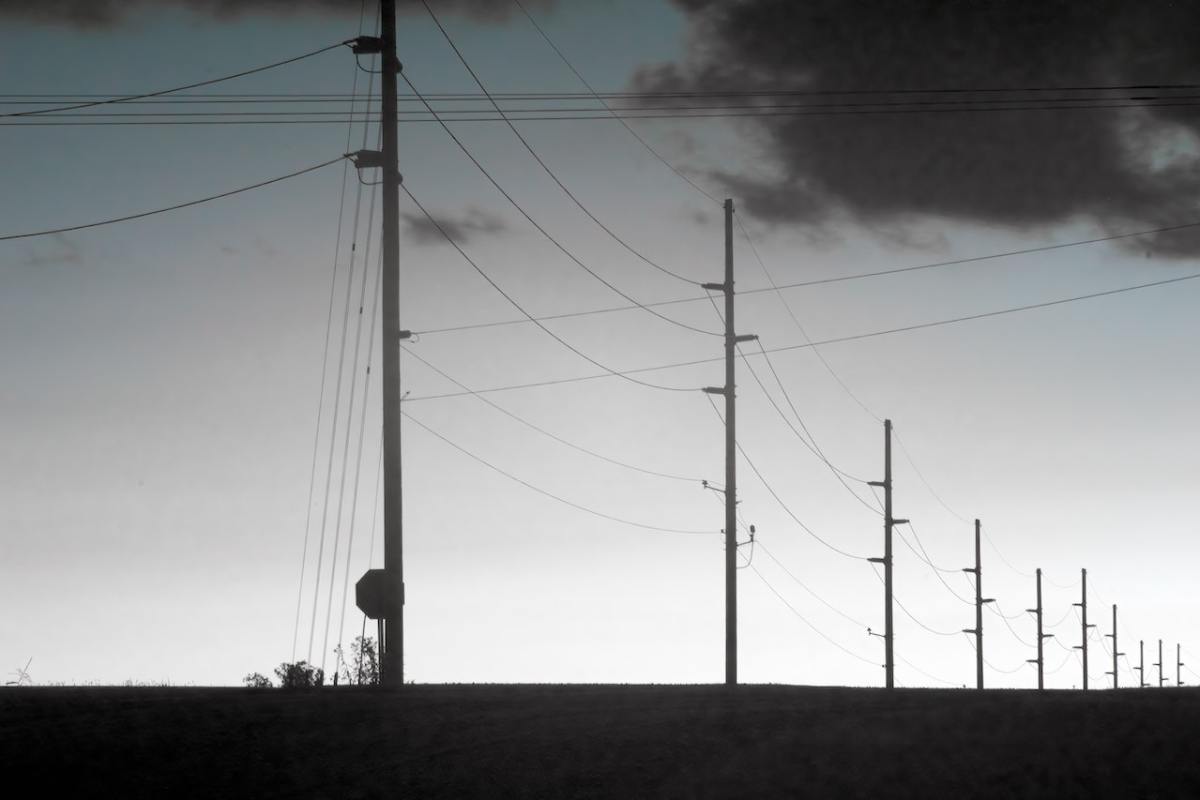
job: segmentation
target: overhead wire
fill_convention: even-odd
[[[305,526],[300,573],[291,660],[295,662],[300,623],[302,601],[311,527],[312,503],[316,476],[321,424],[323,416],[330,340],[331,336],[334,303],[343,228],[347,179],[350,165],[348,160],[343,160],[343,171],[338,209],[337,231],[331,273],[330,294],[324,340],[317,414],[315,423],[308,495],[306,505]],[[352,133],[351,127],[347,132],[347,151]]]
[[[190,201],[152,210],[94,222],[24,233],[0,235],[0,242],[67,233],[135,220],[206,203],[258,189],[310,173],[344,160],[345,156],[339,157],[270,179],[236,189]]]
[[[334,404],[331,424],[329,453],[326,466],[326,479],[324,488],[316,573],[313,592],[312,619],[308,651],[308,663],[313,663],[313,653],[321,582],[321,570],[323,563],[328,520],[329,500],[332,482],[336,440],[342,396],[342,387],[345,364],[345,353],[357,251],[352,243],[346,281],[338,362],[334,387]],[[355,239],[357,239],[363,186],[357,190],[352,226]],[[331,557],[331,562],[336,568],[336,548]],[[321,657],[323,670],[325,655],[323,645]],[[332,593],[332,577],[329,592]],[[340,518],[337,522],[340,531]]]
[[[946,260],[918,265],[815,279],[772,286],[738,290],[739,295],[747,295],[880,277],[917,271],[1006,258],[1144,236],[1156,235],[1200,227],[1200,220],[1173,226],[1163,226],[1041,246],[1004,251],[959,259]],[[425,335],[526,323],[527,319],[484,323],[477,323],[445,328],[420,331]],[[556,315],[550,318],[557,319],[623,312],[641,307],[633,305],[588,310]],[[644,304],[653,307],[708,301],[708,295],[673,299]],[[790,348],[816,347],[845,340],[833,339],[808,343]],[[1064,299],[1052,304],[1092,298],[1099,295],[1088,294]],[[1149,283],[1126,287],[1118,291],[1131,291],[1161,284]],[[996,313],[1010,313],[1040,306],[1021,306],[1003,310]],[[1184,280],[1200,276],[1198,272],[1190,276],[1182,276]],[[945,324],[961,320],[948,320],[936,324]]]
[[[834,545],[819,535],[801,520],[782,499],[749,457],[740,442],[736,442],[736,448],[753,472],[777,503],[796,524],[811,537],[830,550],[849,559],[861,561],[868,561],[865,557],[848,552]],[[724,418],[709,394],[704,394],[706,398],[723,426],[725,423]]]
[[[345,209],[346,190],[350,166],[349,159],[339,159],[343,164],[334,249],[332,263],[326,325],[322,350],[321,371],[317,413],[314,432],[309,485],[306,504],[305,526],[300,573],[297,589],[297,600],[291,660],[295,664],[299,632],[306,567],[311,529],[312,503],[315,486],[321,427],[324,409],[334,305],[341,248]],[[359,32],[361,36],[365,18],[365,0],[361,0],[360,8]],[[353,77],[351,91],[352,105],[358,94],[358,77],[356,73]],[[348,152],[353,133],[353,122],[347,128],[345,148]]]
[[[701,483],[702,478],[681,475],[645,468],[617,459],[602,454],[561,437],[535,424],[512,412],[481,394],[473,393],[471,388],[449,374],[409,347],[402,347],[406,353],[436,373],[492,408],[519,423],[565,446],[605,462],[640,473],[671,480],[690,483]]]
[[[956,682],[947,680],[938,676],[932,674],[914,664],[905,658],[900,654],[895,654],[896,659],[921,675],[935,682],[948,686],[959,686],[960,684]]]
[[[838,649],[861,662],[875,666],[875,662],[850,650],[826,634],[814,625],[795,608],[762,574],[757,567],[749,567],[770,591],[791,611],[794,616],[802,622],[811,630]]]
[[[805,341],[811,343],[811,339],[774,279],[773,275],[767,267],[754,241],[740,216],[735,216],[735,220],[751,251],[777,297],[795,326],[799,330]],[[866,413],[878,422],[884,421],[876,414],[853,392],[816,346],[812,350],[826,370],[846,394]]]
[[[542,38],[593,97],[611,114],[613,118],[653,156],[692,188],[713,203],[720,206],[720,201],[677,168],[645,140],[632,126],[610,109],[607,102],[584,77],[525,7],[521,0],[512,0]]]
[[[335,518],[335,534],[331,559],[327,611],[324,629],[321,669],[325,669],[325,659],[328,654],[328,638],[336,581],[338,554],[341,536],[343,512],[356,392],[358,385],[358,359],[362,340],[363,316],[371,260],[369,256],[375,217],[375,210],[378,191],[372,188],[367,215],[366,245],[367,251],[364,257],[354,337],[354,348],[351,358],[350,381],[341,468],[339,472],[339,485],[337,507]],[[357,195],[353,222],[354,228],[354,240],[351,246],[351,263],[350,274],[353,275],[353,262],[357,255],[358,228],[363,187],[360,185]],[[351,553],[348,547],[346,557],[342,614],[339,620],[339,630],[344,626],[344,605],[348,580],[348,571]],[[373,94],[374,82],[372,75],[368,81],[366,104],[368,108]],[[363,124],[361,149],[366,149],[370,126]],[[378,290],[382,275],[382,261],[376,271],[376,286],[373,296],[378,298]],[[352,515],[357,503],[357,491],[351,501]],[[338,649],[340,654],[342,641],[339,632]],[[361,4],[364,19],[366,5],[364,0]],[[365,413],[365,387],[363,409]],[[331,453],[334,446],[331,437]],[[340,380],[337,388],[341,392]],[[379,139],[383,136],[380,130]]]
[[[406,411],[401,411],[404,417],[433,436],[464,455],[509,479],[537,493],[573,508],[598,517],[625,525],[658,533],[692,535],[719,535],[718,531],[670,528],[633,521],[605,513],[571,501],[534,485],[500,468],[449,439]]]
[[[936,327],[1054,306],[1161,286],[1200,278],[1200,272],[1184,276],[1122,287],[1117,289],[1064,298],[1046,302],[1006,308],[988,312],[869,332],[831,338],[810,343],[766,348],[769,353],[781,352],[828,344],[863,340],[889,335]],[[506,391],[587,381],[608,377],[608,373],[541,381],[475,390],[481,392]],[[676,362],[628,370],[624,374],[638,373],[711,364],[723,361],[723,357],[716,357]],[[414,398],[411,400],[425,400],[459,396],[466,393],[445,393]],[[1059,588],[1070,588],[1059,584]]]
[[[918,625],[919,627],[932,634],[945,637],[952,637],[957,636],[961,630],[945,631],[933,628],[925,623],[908,610],[893,591],[891,598],[892,602],[912,621]],[[880,574],[877,566],[872,561],[871,565],[872,571],[881,584],[885,584],[884,578]]]
[[[531,320],[542,331],[568,350],[609,374],[644,387],[675,392],[695,392],[695,388],[669,386],[642,380],[631,376],[629,371],[618,371],[588,355],[561,337],[535,318],[470,257],[458,242],[442,224],[416,197],[408,186],[402,183],[401,187],[410,199],[453,248],[511,305]]]
[[[259,73],[301,61],[350,44],[352,40],[346,40],[304,54],[232,74],[158,91],[131,95],[123,97],[109,98],[56,107],[19,112],[0,113],[0,118],[28,117],[51,114],[99,106],[147,99],[211,85]]]
[[[863,104],[870,107],[849,108],[804,104],[785,104],[772,106],[681,106],[675,103],[660,110],[645,106],[622,108],[609,106],[601,113],[594,108],[538,110],[532,109],[493,111],[431,112],[435,114],[450,114],[454,122],[468,123],[533,122],[572,122],[609,121],[614,118],[644,120],[705,120],[864,116],[889,115],[893,116],[1070,111],[1106,111],[1147,108],[1189,108],[1200,106],[1195,100],[1169,102],[1170,98],[1152,99],[1148,102],[1097,103],[1067,105],[1046,103],[1021,106],[987,104],[981,101],[956,104],[950,107],[890,107],[885,104]],[[307,116],[284,119],[264,119],[262,113],[250,113],[249,117],[230,119],[207,113],[204,119],[171,120],[172,114],[147,114],[154,118],[134,121],[115,121],[103,119],[106,114],[83,114],[71,119],[69,114],[49,114],[45,117],[0,122],[0,126],[17,127],[21,126],[36,127],[217,125],[298,125],[344,124],[349,120],[340,115],[321,117],[322,112],[307,112]],[[438,122],[438,117],[401,117],[397,117],[400,124],[422,124]],[[476,115],[472,116],[452,116],[456,113]],[[911,105],[930,106],[929,102]],[[378,115],[370,121],[379,122]],[[69,118],[59,122],[55,118]]]
[[[865,623],[847,614],[820,595],[803,582],[766,547],[761,542],[757,542],[762,551],[795,583],[826,607],[844,619],[864,629],[868,627]]]
[[[478,74],[471,66],[440,20],[426,0],[419,0],[457,58],[495,110],[505,122],[508,127],[542,169],[574,204],[606,234],[630,253],[649,266],[671,277],[698,287],[702,282],[684,276],[665,267],[650,259],[619,236],[607,225],[594,215],[563,182],[536,151],[520,132],[488,91]]]
[[[690,331],[719,337],[723,334],[692,326],[661,314],[648,305],[637,300],[597,273],[557,239],[522,206],[514,198],[491,174],[465,145],[444,120],[437,117],[440,126],[480,172],[521,215],[544,237],[571,261],[607,288],[633,305],[670,324]],[[420,95],[412,81],[403,73],[399,74],[416,94]]]

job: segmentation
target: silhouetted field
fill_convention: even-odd
[[[638,798],[642,797],[997,798],[1200,798],[1200,689],[1160,689],[1078,692],[895,690],[767,686],[649,686],[431,685],[388,691],[343,688],[303,691],[189,688],[25,688],[0,691],[0,752],[10,788],[30,781],[36,796],[155,797]]]

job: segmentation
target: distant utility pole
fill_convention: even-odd
[[[372,596],[382,610],[382,633],[380,637],[381,681],[385,686],[404,686],[403,613],[404,608],[400,388],[400,342],[412,334],[399,328],[399,190],[401,178],[398,166],[397,76],[401,69],[396,46],[396,0],[380,0],[380,37],[359,37],[352,48],[355,54],[380,54],[382,151],[359,151],[353,155],[358,169],[377,168],[381,169],[382,209],[382,361],[384,528],[384,580],[372,583]]]
[[[1081,645],[1075,646],[1074,649],[1080,649],[1082,653],[1082,687],[1084,691],[1088,690],[1088,629],[1096,626],[1087,624],[1087,569],[1081,569],[1081,602],[1072,604],[1081,608]]]
[[[1027,611],[1036,615],[1037,631],[1037,658],[1027,660],[1028,663],[1036,663],[1038,671],[1038,690],[1044,689],[1044,654],[1043,647],[1044,639],[1053,637],[1053,634],[1043,634],[1042,575],[1041,568],[1036,568],[1036,599],[1037,603],[1035,609],[1027,609]]]
[[[971,568],[963,568],[964,572],[973,573],[975,577],[975,629],[964,629],[963,632],[974,634],[976,638],[976,659],[977,689],[983,690],[984,686],[984,673],[982,607],[984,603],[993,602],[994,598],[982,598],[981,550],[980,545],[980,535],[981,525],[979,519],[974,519],[975,531],[975,566]]]
[[[725,299],[725,362],[726,376],[724,388],[704,387],[705,393],[725,395],[725,465],[726,469],[725,492],[725,590],[726,612],[725,681],[726,685],[736,685],[738,681],[736,552],[737,548],[736,432],[735,360],[738,343],[757,339],[754,335],[737,336],[735,332],[734,315],[733,200],[724,200],[725,233],[725,269],[724,282],[719,284],[706,283],[701,286],[708,291],[723,291]]]
[[[1126,654],[1118,652],[1117,623],[1117,604],[1112,604],[1112,633],[1105,636],[1112,639],[1112,670],[1110,674],[1113,676],[1113,689],[1119,688],[1118,677],[1118,657]]]
[[[1177,643],[1176,675],[1176,683],[1179,688],[1185,685],[1181,678],[1181,669],[1184,664],[1181,659],[1181,645]]]
[[[893,518],[893,487],[891,461],[891,444],[892,422],[887,418],[884,422],[884,478],[883,482],[871,481],[869,485],[883,488],[885,499],[884,524],[884,556],[880,558],[869,558],[870,562],[884,564],[885,613],[885,631],[884,635],[885,653],[885,684],[888,689],[894,688],[894,638],[893,615],[893,559],[892,536],[894,525],[905,524],[909,520]]]
[[[1158,661],[1153,666],[1158,666],[1159,675],[1158,684],[1160,689],[1163,685],[1165,680],[1163,673],[1162,642],[1161,638],[1158,641]]]
[[[1139,664],[1137,668],[1139,675],[1139,680],[1140,688],[1145,688],[1149,686],[1144,680],[1144,640],[1139,640]]]

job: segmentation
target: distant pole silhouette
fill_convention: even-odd
[[[1036,615],[1037,633],[1037,658],[1026,660],[1030,663],[1036,663],[1038,672],[1038,690],[1044,689],[1044,639],[1052,637],[1054,634],[1043,634],[1042,570],[1036,568],[1036,608],[1026,610]]]
[[[1118,652],[1117,619],[1117,604],[1112,604],[1112,633],[1105,636],[1111,638],[1113,643],[1112,652],[1112,670],[1110,674],[1113,676],[1113,689],[1119,688],[1118,673],[1118,657],[1125,654]]]
[[[884,419],[884,478],[883,482],[871,481],[869,485],[883,488],[885,500],[884,521],[884,556],[880,558],[870,558],[869,561],[884,564],[885,614],[885,631],[884,635],[885,653],[885,686],[890,689],[894,687],[894,637],[893,614],[893,556],[892,537],[894,525],[908,523],[906,519],[894,519],[893,514],[893,491],[891,445],[892,423],[890,419]]]
[[[1177,643],[1176,674],[1176,683],[1179,688],[1185,685],[1181,678],[1181,669],[1184,664],[1181,659],[1181,645]]]
[[[1149,686],[1144,680],[1144,640],[1139,640],[1139,664],[1138,668],[1140,688],[1145,688]]]
[[[1074,648],[1082,651],[1082,687],[1084,691],[1088,690],[1088,629],[1096,626],[1087,624],[1087,569],[1081,569],[1081,602],[1072,604],[1081,608],[1081,644]]]
[[[1162,640],[1158,639],[1158,661],[1152,666],[1157,666],[1159,674],[1158,683],[1159,688],[1161,688],[1165,681],[1163,668],[1162,645]]]
[[[737,684],[737,587],[736,574],[737,526],[736,459],[737,453],[736,420],[735,361],[738,343],[757,339],[752,335],[736,336],[734,318],[733,201],[727,198],[724,202],[725,236],[725,269],[724,282],[720,284],[706,283],[701,286],[706,290],[723,292],[725,299],[725,358],[726,378],[724,388],[705,387],[704,392],[711,394],[722,394],[725,398],[725,465],[726,469],[725,502],[725,590],[726,612],[725,663],[725,684],[733,685]]]
[[[979,519],[974,519],[975,533],[974,539],[975,549],[975,566],[971,568],[963,568],[964,572],[973,573],[975,577],[975,629],[964,629],[963,632],[974,634],[976,638],[976,669],[977,689],[983,690],[984,686],[983,626],[982,615],[983,603],[993,602],[993,598],[982,598],[982,591],[981,552],[980,539],[981,524]]]

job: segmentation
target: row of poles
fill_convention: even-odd
[[[386,686],[404,685],[403,631],[404,593],[400,426],[400,341],[408,335],[399,325],[399,173],[397,113],[397,76],[401,69],[396,49],[396,0],[380,0],[380,36],[356,39],[354,54],[378,54],[381,58],[381,150],[355,153],[358,168],[380,168],[382,175],[382,268],[383,320],[382,328],[383,404],[384,578],[379,600],[381,679]],[[725,385],[703,391],[725,397],[725,594],[726,608],[725,675],[727,685],[738,683],[736,534],[737,520],[735,363],[738,344],[758,337],[736,334],[734,313],[733,200],[724,201],[725,240],[723,282],[702,284],[705,290],[722,292],[725,300]],[[884,481],[871,483],[884,489],[884,556],[869,560],[883,565],[885,594],[885,678],[888,689],[894,687],[893,573],[892,535],[894,526],[908,521],[893,518],[891,454],[892,421],[885,420]],[[994,600],[982,597],[982,572],[980,562],[980,522],[975,520],[975,566],[963,570],[975,576],[975,627],[964,631],[975,635],[977,688],[983,689],[983,604]],[[1042,632],[1041,569],[1037,570],[1037,608],[1029,610],[1037,615],[1037,650],[1038,688],[1043,688],[1043,640],[1053,635]],[[1085,569],[1081,602],[1082,636],[1083,689],[1088,689],[1088,636],[1086,579]],[[1116,605],[1113,609],[1113,683],[1118,686]],[[1181,650],[1177,645],[1176,683],[1181,686]],[[1160,687],[1164,683],[1161,639],[1158,662]],[[1140,659],[1138,669],[1144,687],[1144,665]]]
[[[725,223],[725,279],[721,284],[702,284],[705,290],[723,292],[725,301],[725,359],[726,382],[723,387],[703,389],[708,393],[724,395],[726,403],[725,416],[726,473],[725,508],[726,675],[726,684],[737,684],[738,655],[737,644],[737,576],[735,554],[739,544],[736,539],[736,416],[735,361],[737,345],[758,337],[737,334],[734,325],[733,200],[724,201]],[[884,477],[882,481],[869,481],[870,486],[881,488],[884,494],[884,553],[882,557],[871,557],[867,561],[883,565],[885,598],[884,611],[885,686],[890,689],[895,687],[893,561],[893,531],[896,526],[910,522],[893,516],[892,421],[884,419]],[[984,689],[984,643],[983,606],[996,600],[983,597],[981,553],[981,522],[974,519],[975,563],[962,571],[974,576],[975,600],[975,627],[962,630],[975,637],[976,689]],[[1026,611],[1035,614],[1037,626],[1036,657],[1027,661],[1037,666],[1037,688],[1044,689],[1044,640],[1054,636],[1043,631],[1042,572],[1039,567],[1036,571],[1036,607]],[[1081,642],[1072,648],[1080,651],[1082,666],[1082,688],[1088,690],[1088,630],[1096,626],[1087,622],[1087,570],[1081,569],[1081,600],[1073,605],[1081,610]],[[1112,668],[1113,688],[1119,687],[1119,649],[1117,633],[1117,607],[1112,605],[1112,633],[1105,636],[1112,639]],[[1144,679],[1144,642],[1140,641],[1138,670],[1141,687],[1149,686]],[[1181,649],[1177,644],[1176,684],[1183,687]],[[1159,639],[1158,650],[1159,687],[1164,685],[1162,643]]]

